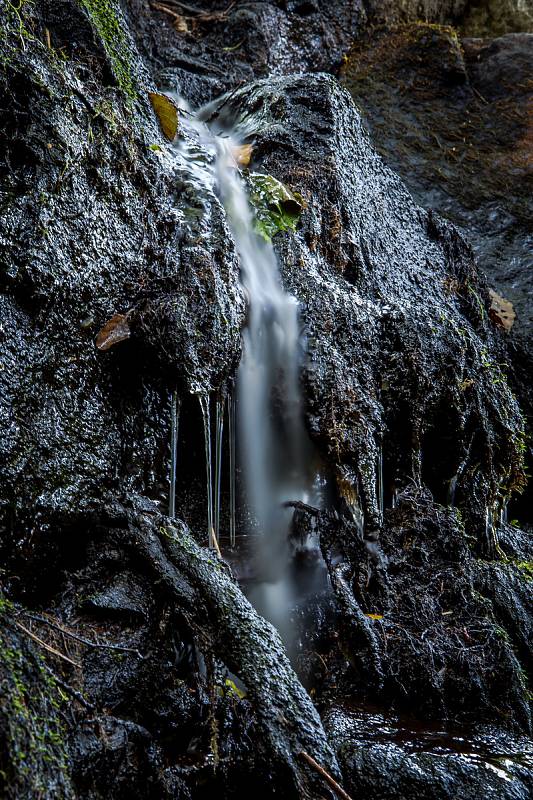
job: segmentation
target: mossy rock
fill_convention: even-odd
[[[11,605],[0,594],[0,795],[9,800],[32,800],[37,797],[43,800],[64,800],[73,797],[69,774],[69,763],[60,713],[60,706],[64,697],[45,665],[40,653],[37,653],[30,638],[17,626]]]
[[[137,94],[132,69],[132,57],[128,40],[124,31],[124,26],[121,13],[117,8],[113,0],[78,0],[87,13],[97,36],[101,42],[110,61],[113,73],[118,84],[130,100],[134,100]]]
[[[258,234],[268,241],[278,232],[296,230],[297,225],[305,203],[301,196],[293,192],[272,176],[259,173],[252,173],[248,178],[250,193],[250,200],[255,212],[255,227]]]

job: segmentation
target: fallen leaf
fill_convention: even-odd
[[[246,692],[238,688],[234,682],[228,678],[226,678],[225,683],[226,690],[233,693],[241,699],[246,698]]]
[[[178,126],[178,109],[172,100],[166,95],[154,92],[150,92],[149,97],[152,105],[157,116],[163,133],[168,140],[172,141],[176,134]]]
[[[242,39],[234,45],[230,46],[224,47],[221,49],[225,52],[232,52],[240,48],[243,43],[246,40]]]
[[[501,296],[494,289],[489,289],[489,294],[491,301],[491,305],[489,311],[489,315],[492,321],[506,330],[510,330],[514,323],[516,316],[512,303]]]
[[[188,33],[189,29],[186,19],[180,15],[175,18],[173,25],[175,29],[179,33]]]
[[[128,315],[119,314],[115,314],[112,318],[108,320],[99,332],[96,338],[96,347],[102,351],[106,351],[116,344],[130,337],[130,329],[128,319]]]
[[[232,148],[232,152],[237,165],[241,167],[245,167],[249,165],[251,158],[253,148],[251,144],[244,144],[242,145],[237,145]]]
[[[383,619],[383,615],[371,613],[367,614],[364,615],[367,617],[373,620],[381,620]]]

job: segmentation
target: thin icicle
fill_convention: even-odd
[[[499,524],[502,525],[507,523],[508,519],[508,499],[504,496],[500,496],[497,503],[497,513],[499,517]]]
[[[210,548],[214,546],[213,529],[213,504],[212,481],[211,433],[210,415],[209,394],[199,395],[199,402],[203,417],[206,465],[207,512],[207,521],[209,544]]]
[[[457,484],[459,476],[460,475],[456,474],[450,479],[448,487],[447,498],[447,506],[455,506],[455,497]]]
[[[376,484],[377,502],[381,518],[383,521],[384,507],[384,498],[383,475],[383,449],[381,443],[379,447],[377,466]]]
[[[222,451],[223,431],[225,403],[225,397],[219,394],[216,399],[215,459],[214,506],[214,519],[213,519],[215,534],[217,542],[220,542],[220,518],[221,496]]]
[[[230,480],[229,489],[230,495],[229,499],[230,503],[230,516],[229,523],[230,545],[233,549],[236,544],[236,414],[234,389],[232,388],[228,396],[228,426],[229,448],[229,472]]]
[[[170,476],[169,499],[169,517],[174,518],[175,514],[176,475],[177,465],[177,455],[178,435],[179,419],[181,404],[181,399],[175,390],[171,398],[171,431],[170,454]]]

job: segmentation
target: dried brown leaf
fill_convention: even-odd
[[[174,20],[173,26],[178,33],[189,33],[189,28],[187,23],[186,18],[180,15],[177,15]]]
[[[96,338],[96,347],[102,351],[106,351],[118,343],[130,337],[131,330],[129,326],[128,315],[120,314],[116,314],[108,320],[99,332]]]
[[[178,126],[178,111],[177,107],[169,97],[161,93],[150,92],[149,97],[152,105],[157,116],[163,133],[168,140],[172,141],[176,134]]]
[[[489,289],[489,294],[491,301],[491,305],[489,311],[489,315],[492,321],[506,330],[510,330],[514,323],[516,316],[512,303],[501,296],[494,289]]]
[[[237,145],[232,148],[233,158],[234,156],[235,161],[239,167],[245,167],[249,165],[251,159],[253,147],[251,144],[245,144],[241,145]]]

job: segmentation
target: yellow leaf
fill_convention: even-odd
[[[494,289],[489,289],[489,294],[491,301],[491,305],[489,311],[489,315],[492,321],[506,330],[510,330],[514,323],[516,316],[512,303],[501,296]]]
[[[178,126],[178,109],[172,100],[166,95],[158,93],[150,92],[149,97],[152,105],[157,116],[163,133],[168,140],[172,141],[176,134]]]
[[[245,144],[241,145],[235,146],[232,149],[234,158],[238,166],[245,167],[249,165],[251,158],[253,148],[251,144]]]
[[[364,615],[373,620],[381,620],[383,619],[383,615],[371,613],[367,614]]]
[[[241,699],[246,698],[246,692],[245,692],[238,688],[234,682],[228,678],[226,678],[225,683],[226,690],[235,694]]]

